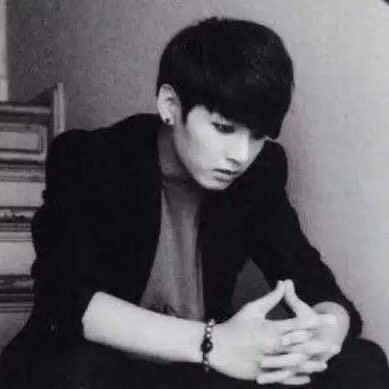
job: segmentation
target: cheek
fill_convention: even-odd
[[[220,148],[221,142],[214,136],[208,132],[208,129],[204,128],[203,131],[198,131],[190,135],[188,139],[189,141],[188,149],[190,149],[190,153],[193,159],[196,160],[199,165],[206,165],[212,162],[217,159],[220,152]]]
[[[177,133],[175,139],[176,147],[179,157],[186,168],[191,174],[195,176],[199,174],[206,167],[207,161],[207,152],[204,148],[204,145],[201,138],[198,134],[187,129],[183,129],[183,132]]]

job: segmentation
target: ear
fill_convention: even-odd
[[[180,117],[181,113],[181,104],[179,98],[174,89],[171,85],[167,84],[163,84],[160,88],[157,97],[157,105],[160,116],[163,122],[168,125],[174,125]]]

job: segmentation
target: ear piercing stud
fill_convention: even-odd
[[[163,122],[167,125],[171,125],[172,123],[171,119],[167,117],[163,119]]]

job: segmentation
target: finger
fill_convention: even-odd
[[[271,321],[273,325],[275,330],[279,333],[285,333],[298,330],[311,330],[316,329],[320,326],[319,315],[308,317],[297,317],[288,319],[280,320],[273,320]]]
[[[288,352],[297,353],[299,353],[311,355],[317,355],[331,353],[333,352],[333,346],[327,343],[322,342],[313,340],[305,343],[294,345],[288,348]]]
[[[260,368],[265,369],[269,369],[288,368],[293,367],[297,368],[299,365],[303,365],[307,359],[305,355],[301,354],[293,353],[288,354],[278,355],[273,355],[267,356],[262,359],[260,363]]]
[[[292,280],[288,280],[284,282],[285,284],[285,300],[288,305],[293,311],[297,316],[305,316],[316,315],[316,313],[311,307],[298,297],[296,293],[294,284]]]
[[[334,343],[331,347],[330,353],[330,357],[332,357],[340,353],[341,349],[341,347],[339,345],[335,344]]]
[[[276,288],[263,297],[257,300],[256,304],[255,302],[256,307],[264,316],[279,303],[283,299],[285,290],[285,286],[283,281],[278,281]]]
[[[295,370],[295,372],[300,373],[307,374],[311,374],[317,372],[322,372],[326,370],[328,366],[326,362],[309,360],[304,363]]]
[[[287,378],[281,382],[282,384],[289,385],[301,385],[308,384],[311,380],[309,376],[301,375],[295,375],[297,376],[292,376]]]
[[[310,340],[311,339],[313,335],[312,331],[306,330],[297,330],[284,334],[286,335],[282,335],[281,340],[281,344],[286,347],[289,346],[297,344],[304,343]]]
[[[276,370],[278,371],[264,372],[260,372],[256,379],[256,382],[261,385],[264,384],[268,384],[280,382],[293,375],[293,372],[289,370]]]
[[[337,324],[337,318],[335,315],[331,314],[320,314],[318,315],[320,324],[323,325],[336,326]]]
[[[328,361],[335,356],[340,353],[340,347],[333,345],[331,351],[321,356],[321,360],[324,361]]]

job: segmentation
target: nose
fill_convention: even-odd
[[[250,134],[245,132],[238,133],[238,131],[228,144],[227,155],[227,159],[233,162],[237,165],[244,165],[248,161],[249,157]]]

